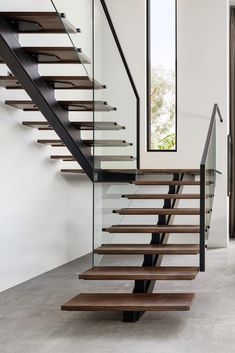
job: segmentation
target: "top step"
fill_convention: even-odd
[[[200,175],[200,169],[102,169],[102,171],[108,174],[109,173],[125,174],[142,175],[166,175],[183,174],[196,175]],[[74,169],[69,169],[67,170],[63,170],[63,172],[76,174],[77,172],[80,173],[80,170]],[[169,185],[169,184],[170,183],[166,184]]]
[[[10,24],[15,26],[19,34],[20,33],[57,33],[55,34],[62,33],[76,33],[81,31],[75,28],[69,21],[68,22],[64,13],[59,14],[56,12],[0,12],[0,16],[6,19]]]
[[[146,175],[164,175],[183,174],[196,175],[200,175],[200,169],[185,169],[181,168],[183,169],[137,169],[139,170],[133,169],[120,169],[110,170],[106,169],[105,171],[108,173],[109,172],[114,172],[124,174],[124,173],[129,174]]]

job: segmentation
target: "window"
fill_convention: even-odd
[[[176,55],[177,47],[176,43],[177,33],[177,7],[176,0],[147,0],[147,79],[148,123],[148,129],[147,133],[148,139],[148,151],[176,151],[177,147],[177,138],[176,134],[177,128],[177,94],[176,90],[177,86],[177,76]]]

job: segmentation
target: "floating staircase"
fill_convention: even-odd
[[[62,306],[62,310],[71,311],[122,311],[124,321],[137,321],[145,311],[189,311],[194,298],[194,293],[153,293],[155,281],[179,281],[194,280],[200,270],[204,272],[205,233],[209,229],[204,218],[210,219],[214,194],[215,178],[211,176],[205,180],[206,173],[199,169],[139,169],[139,142],[128,138],[132,134],[134,119],[139,118],[139,97],[111,20],[105,1],[101,0],[100,5],[107,19],[135,97],[136,114],[128,118],[133,119],[127,129],[124,118],[114,118],[120,107],[113,107],[103,100],[85,99],[70,100],[56,99],[54,95],[55,90],[75,90],[88,92],[100,91],[109,92],[109,86],[95,80],[86,73],[78,76],[39,75],[38,65],[77,64],[83,67],[91,64],[91,59],[74,46],[68,47],[55,47],[25,46],[21,46],[15,33],[28,34],[42,33],[47,34],[79,34],[80,30],[67,21],[65,14],[57,12],[0,12],[0,61],[8,66],[10,73],[0,77],[0,85],[8,90],[15,90],[16,94],[23,89],[29,94],[29,100],[6,100],[6,105],[24,111],[25,115],[22,125],[37,130],[41,133],[47,132],[56,134],[49,138],[41,137],[37,139],[37,143],[53,147],[60,147],[66,151],[50,155],[50,159],[64,163],[78,163],[79,167],[60,168],[63,174],[87,175],[93,182],[95,188],[103,198],[98,204],[102,204],[101,214],[103,222],[94,225],[94,229],[99,232],[99,245],[94,247],[93,252],[94,266],[78,276],[83,280],[116,281],[134,281],[133,293],[94,293],[80,294]],[[163,256],[179,257],[185,255],[192,256],[199,260],[195,266],[185,266],[185,257],[181,266],[162,266]],[[114,255],[121,259],[130,255],[139,262],[139,266],[117,266],[112,263]],[[115,192],[113,205],[105,206],[106,199],[112,199],[112,189],[121,185],[121,189]],[[87,120],[82,113],[100,114],[98,119]],[[82,114],[81,120],[72,121],[70,113]],[[42,119],[32,120],[33,112],[42,112]],[[176,217],[183,217],[184,224],[175,223]],[[185,188],[196,188],[196,192],[184,193]],[[186,221],[187,217],[195,217],[193,225]],[[191,206],[178,207],[185,202],[192,202]],[[137,235],[140,243],[131,243]],[[95,134],[92,138],[84,135],[90,133]],[[206,188],[202,200],[203,184]],[[170,242],[171,238],[177,239],[176,243]],[[152,218],[146,225],[146,217]],[[110,167],[111,162],[119,167]],[[104,266],[105,261],[110,263]]]

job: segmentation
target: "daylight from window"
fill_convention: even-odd
[[[176,67],[175,63],[176,59],[175,18],[175,0],[150,0],[151,36],[151,115],[149,148],[152,150],[176,150]]]

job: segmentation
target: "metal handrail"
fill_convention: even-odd
[[[205,145],[202,157],[201,164],[201,165],[205,165],[206,163],[207,158],[210,145],[213,129],[215,121],[217,115],[217,113],[221,123],[223,122],[223,120],[221,112],[219,108],[218,104],[214,104],[212,115],[209,128]]]
[[[217,113],[221,123],[223,122],[222,114],[219,108],[218,104],[214,104],[213,110],[209,127],[205,145],[203,152],[200,168],[200,271],[203,272],[205,271],[205,259],[206,237],[206,231],[209,229],[206,229],[206,218],[205,220],[206,206],[205,198],[206,196],[206,164],[211,143],[214,129],[216,121]],[[216,175],[216,173],[223,174],[216,170],[216,165],[214,171]],[[215,195],[210,195],[213,196]]]

